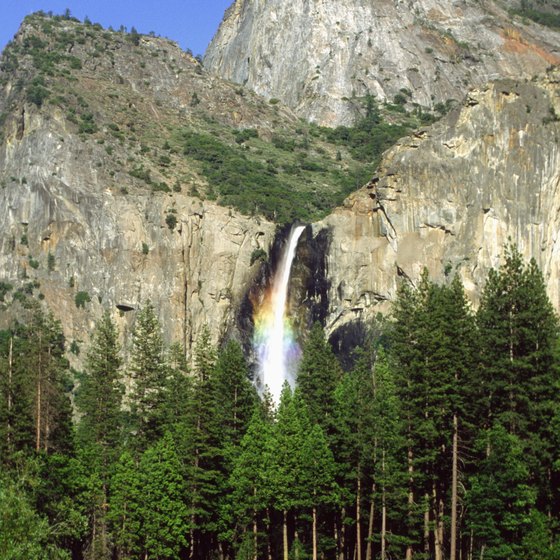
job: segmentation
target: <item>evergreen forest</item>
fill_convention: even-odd
[[[108,311],[95,326],[81,372],[70,371],[61,323],[29,297],[19,322],[0,332],[0,556],[1,560],[212,560],[294,559],[381,560],[556,560],[560,558],[560,367],[558,319],[547,296],[542,275],[534,262],[525,263],[515,248],[508,247],[499,268],[489,272],[476,312],[469,304],[458,276],[436,285],[425,273],[418,285],[402,284],[390,315],[367,326],[366,342],[354,351],[351,367],[341,366],[319,323],[306,336],[295,391],[286,384],[278,407],[256,393],[242,347],[232,340],[216,348],[207,330],[200,336],[189,368],[182,347],[164,345],[156,311],[148,301],[137,315],[125,362],[119,333]]]

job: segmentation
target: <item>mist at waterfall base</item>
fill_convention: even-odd
[[[262,389],[267,387],[274,402],[278,404],[283,384],[287,380],[293,388],[295,381],[295,376],[301,353],[287,309],[290,274],[299,238],[306,226],[297,226],[292,228],[277,269],[266,293],[254,316],[254,344],[258,360],[259,381]]]

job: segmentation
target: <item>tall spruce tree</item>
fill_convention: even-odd
[[[338,500],[339,492],[335,481],[336,467],[333,455],[328,445],[326,437],[320,425],[315,423],[304,435],[301,451],[302,456],[301,463],[301,485],[304,490],[303,498],[306,509],[311,510],[312,524],[312,559],[317,560],[320,552],[322,556],[326,552],[319,550],[318,536],[321,507],[336,504]]]
[[[467,498],[467,526],[470,534],[468,548],[473,556],[491,560],[500,560],[512,558],[522,558],[522,543],[529,529],[530,513],[536,498],[535,491],[528,483],[529,473],[524,455],[523,446],[518,436],[511,434],[499,423],[495,423],[493,427],[480,433],[475,446],[482,458],[475,473],[470,477]]]
[[[288,524],[291,516],[305,506],[308,488],[304,486],[303,477],[304,468],[302,452],[310,424],[306,409],[298,392],[293,395],[291,389],[286,381],[283,388],[278,409],[273,442],[275,463],[273,467],[271,480],[274,498],[274,508],[282,515],[282,555],[284,560],[288,560],[291,539],[297,551],[300,546],[296,534],[290,539]]]
[[[498,270],[491,270],[484,288],[477,319],[481,342],[479,400],[485,406],[479,417],[484,420],[479,427],[490,430],[497,421],[519,438],[525,448],[530,480],[538,492],[538,502],[543,511],[551,513],[555,507],[553,503],[554,489],[553,465],[556,452],[552,427],[560,402],[557,389],[560,378],[555,355],[555,350],[558,333],[558,322],[546,293],[542,275],[534,261],[526,265],[515,247],[506,247],[504,261]]]
[[[403,432],[402,415],[405,407],[398,397],[394,373],[391,369],[386,355],[383,349],[378,349],[373,370],[373,393],[370,416],[370,438],[373,445],[371,474],[372,484],[372,506],[375,499],[378,505],[378,520],[374,519],[374,509],[370,506],[370,512],[366,559],[370,560],[373,556],[374,526],[379,533],[379,557],[384,560],[390,555],[402,556],[402,544],[406,541],[400,533],[402,529],[401,520],[406,517],[406,500],[408,476]]]
[[[322,326],[317,322],[312,327],[304,346],[302,359],[297,373],[297,383],[307,407],[311,423],[319,423],[329,438],[335,432],[334,419],[334,391],[341,377],[341,368],[331,346],[327,340]]]
[[[335,404],[334,412],[335,431],[331,441],[337,464],[337,480],[341,489],[342,520],[347,517],[349,510],[353,508],[355,513],[356,558],[361,560],[362,550],[362,533],[364,496],[369,493],[365,486],[368,480],[367,473],[375,459],[376,441],[372,434],[372,405],[374,393],[372,369],[374,350],[360,348],[356,355],[353,369],[344,375],[334,392]],[[343,524],[340,528],[340,535],[344,534],[345,528]],[[341,538],[341,541],[349,541]]]
[[[32,364],[29,359],[31,342],[23,325],[16,325],[13,329],[2,331],[0,340],[0,461],[5,466],[10,465],[15,453],[33,449],[34,441],[33,401],[32,392],[33,384],[32,379],[33,373]]]
[[[236,341],[230,341],[221,350],[218,355],[216,364],[214,389],[217,396],[217,412],[219,416],[218,421],[221,426],[223,436],[232,447],[238,445],[249,423],[257,397],[256,391],[249,379],[248,367],[241,347]]]
[[[105,478],[110,462],[119,454],[119,450],[122,428],[121,403],[124,392],[121,370],[120,346],[117,329],[107,310],[96,325],[92,338],[92,342],[87,354],[85,368],[76,397],[76,404],[81,415],[77,433],[80,443],[87,448],[92,447],[96,458],[101,462],[100,467]]]
[[[87,557],[100,560],[111,557],[111,545],[107,525],[107,515],[110,472],[120,453],[122,441],[122,422],[121,403],[124,392],[120,369],[121,363],[117,329],[107,310],[96,325],[92,338],[91,346],[87,354],[85,369],[76,398],[76,403],[82,415],[79,423],[77,432],[82,451],[81,458],[85,462],[90,474],[93,494],[91,517],[93,539],[88,549]]]
[[[132,347],[129,372],[133,382],[133,388],[130,398],[132,428],[134,436],[131,440],[132,447],[140,453],[162,436],[165,422],[165,406],[168,370],[166,366],[163,342],[161,335],[161,327],[152,304],[148,301],[138,314],[134,328],[132,339]]]
[[[124,451],[116,464],[112,474],[111,483],[111,492],[109,502],[108,519],[113,537],[115,555],[120,560],[129,559],[139,557],[141,550],[141,511],[143,499],[142,481],[139,472],[138,465],[129,451]]]
[[[194,373],[192,397],[188,412],[189,463],[187,467],[187,477],[190,483],[190,509],[191,513],[190,530],[191,549],[194,550],[194,556],[204,558],[218,545],[218,536],[220,525],[218,501],[224,494],[226,478],[223,461],[221,425],[219,424],[218,397],[216,390],[216,365],[217,355],[208,328],[204,328],[195,346],[193,375]]]
[[[273,426],[271,417],[266,412],[260,403],[254,406],[253,413],[246,432],[241,440],[238,452],[235,456],[228,484],[232,491],[227,502],[227,510],[230,517],[231,538],[239,546],[250,552],[249,557],[262,557],[266,552],[270,537],[270,509],[274,496],[271,484],[275,450],[273,446]],[[265,533],[265,539],[260,542],[258,536]]]
[[[468,308],[461,283],[456,278],[450,286],[439,286],[432,283],[425,272],[417,289],[403,287],[395,304],[392,353],[395,371],[399,373],[398,387],[400,400],[406,403],[405,415],[409,477],[409,538],[413,543],[422,540],[424,554],[433,555],[436,560],[441,560],[447,545],[445,541],[445,517],[451,512],[452,525],[450,549],[457,551],[457,509],[458,451],[459,431],[465,403],[465,394],[462,387],[472,385],[470,379],[475,348],[474,323]],[[406,556],[410,559],[413,546],[409,546]],[[451,502],[446,501],[450,493],[452,497]]]
[[[142,456],[139,466],[139,473],[142,495],[137,511],[139,528],[139,546],[142,558],[155,558],[165,560],[172,560],[180,557],[187,549],[187,536],[189,532],[189,512],[185,502],[186,490],[179,460],[176,454],[172,437],[167,434],[154,445],[146,450]]]

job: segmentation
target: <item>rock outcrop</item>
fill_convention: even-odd
[[[388,309],[388,302],[394,298],[400,277],[415,284],[426,266],[433,280],[444,281],[459,272],[471,300],[477,301],[489,269],[498,266],[505,244],[515,243],[526,258],[534,257],[543,272],[551,300],[556,309],[560,309],[560,73],[556,70],[532,81],[500,80],[470,92],[463,105],[438,123],[403,140],[386,154],[376,177],[365,187],[348,198],[344,206],[313,227],[318,231],[327,229],[332,237],[327,262],[330,307],[327,324],[330,331],[356,319],[365,319]]]
[[[210,201],[202,201],[189,191],[205,187],[197,173],[196,162],[189,161],[171,145],[176,132],[213,112],[213,123],[268,127],[272,116],[281,118],[258,99],[236,94],[234,86],[203,74],[197,62],[169,41],[144,36],[136,46],[127,36],[81,25],[76,22],[34,16],[23,27],[1,61],[0,100],[0,281],[13,287],[5,298],[10,301],[18,299],[17,291],[41,298],[62,322],[68,342],[84,343],[103,309],[111,309],[126,339],[133,324],[136,310],[150,300],[158,311],[166,342],[184,342],[188,353],[205,325],[217,341],[235,326],[235,312],[260,264],[253,254],[265,254],[273,239],[276,226],[263,218],[245,216]],[[50,74],[42,71],[43,64],[52,64]]]
[[[69,342],[84,342],[104,307],[112,309],[126,340],[138,308],[150,299],[159,311],[167,342],[182,341],[189,353],[203,326],[208,325],[217,341],[239,326],[239,310],[255,277],[263,280],[259,260],[267,256],[276,234],[276,224],[256,216],[250,217],[197,196],[197,190],[212,189],[202,176],[200,164],[181,149],[184,129],[230,135],[235,147],[235,135],[227,127],[256,128],[272,136],[277,125],[286,133],[302,125],[288,109],[269,104],[237,86],[206,75],[197,62],[168,41],[150,37],[132,38],[63,21],[53,35],[51,20],[38,18],[23,27],[10,51],[0,62],[0,300],[16,301],[30,292],[43,299],[60,319]],[[471,299],[476,302],[489,268],[496,265],[509,237],[527,257],[535,257],[543,271],[554,306],[560,310],[560,273],[558,235],[560,228],[560,72],[552,71],[535,80],[498,80],[470,92],[462,104],[441,121],[406,138],[386,153],[376,177],[323,220],[312,225],[314,240],[306,233],[309,248],[301,250],[301,271],[295,270],[296,290],[307,298],[302,307],[308,315],[325,321],[329,332],[389,309],[400,277],[416,282],[425,265],[436,281],[460,273]],[[270,160],[269,144],[239,147],[246,152],[261,150]]]
[[[236,214],[225,208],[184,195],[158,196],[147,194],[124,194],[100,183],[97,170],[79,150],[75,152],[39,117],[26,117],[26,133],[18,143],[8,142],[0,157],[0,161],[17,180],[9,180],[0,191],[0,222],[3,228],[0,243],[0,265],[3,280],[19,279],[23,285],[35,283],[57,317],[63,318],[64,332],[69,340],[82,340],[104,308],[121,311],[121,326],[126,333],[136,310],[150,299],[158,311],[168,341],[185,342],[188,349],[206,324],[217,339],[235,324],[235,310],[258,265],[251,262],[252,251],[268,248],[276,227],[269,222]],[[87,303],[78,308],[79,293],[87,294]],[[176,223],[172,230],[166,222],[166,216],[175,216]]]
[[[451,99],[460,101],[468,89],[501,77],[529,77],[560,61],[560,33],[510,14],[511,3],[470,0],[457,1],[423,0],[419,2],[354,0],[236,0],[226,13],[223,21],[204,57],[205,65],[220,76],[241,84],[268,98],[278,98],[307,119],[329,126],[351,123],[356,116],[359,99],[369,93],[383,100],[404,94],[412,102],[428,108]]]

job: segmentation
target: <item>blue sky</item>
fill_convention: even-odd
[[[83,21],[86,15],[93,23],[99,23],[104,27],[112,26],[116,29],[123,25],[130,29],[133,25],[140,33],[147,33],[151,31],[178,42],[183,49],[190,48],[194,54],[203,54],[209,42],[216,31],[226,9],[232,4],[234,0],[0,0],[0,51],[17,31],[23,19],[27,14],[40,10],[61,14],[69,7],[73,16]]]

